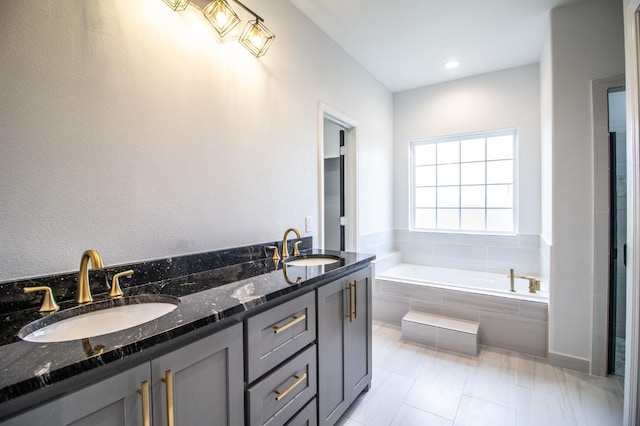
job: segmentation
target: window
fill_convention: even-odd
[[[412,228],[418,230],[467,231],[486,233],[511,233],[515,230],[514,199],[514,166],[516,138],[517,133],[514,129],[414,141],[410,142],[411,156]]]

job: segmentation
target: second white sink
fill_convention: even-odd
[[[334,263],[339,261],[341,259],[338,257],[317,255],[316,256],[312,256],[286,259],[282,262],[289,266],[320,266]]]

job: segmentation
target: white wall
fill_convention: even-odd
[[[394,94],[395,194],[395,210],[396,244],[403,253],[405,261],[442,266],[455,266],[478,270],[507,271],[511,267],[515,267],[519,273],[539,274],[540,198],[540,106],[539,65],[533,64],[525,66],[463,79]],[[484,237],[477,235],[409,232],[409,155],[408,142],[412,140],[456,134],[500,129],[518,128],[518,167],[517,171],[518,191],[519,230],[515,236]]]
[[[355,118],[359,124],[360,233],[367,234],[392,228],[392,95],[286,0],[246,3],[265,18],[267,27],[277,35],[269,53],[257,60],[234,41],[220,42],[194,8],[177,14],[159,0],[7,0],[0,3],[0,201],[0,281],[77,269],[81,252],[89,247],[99,250],[106,265],[280,239],[286,227],[304,228],[304,216],[317,213],[317,115],[319,101]]]
[[[552,198],[552,120],[553,116],[552,99],[552,75],[551,38],[550,33],[547,28],[540,63],[540,101],[541,111],[540,115],[541,127],[541,236],[549,245],[552,241],[552,213],[553,209]]]
[[[600,0],[575,4],[552,10],[550,19],[552,90],[552,156],[552,224],[553,246],[551,262],[550,355],[589,362],[591,357],[592,315],[594,280],[594,186],[594,149],[592,135],[591,81],[624,73],[624,61],[621,1]]]

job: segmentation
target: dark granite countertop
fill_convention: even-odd
[[[302,254],[328,254],[340,256],[341,261],[323,266],[285,266],[268,258],[263,258],[160,280],[123,289],[125,297],[135,295],[169,295],[178,297],[180,302],[176,309],[162,317],[129,329],[87,339],[54,343],[31,343],[22,340],[16,336],[21,327],[41,317],[36,308],[23,309],[5,317],[0,332],[0,418],[7,414],[2,408],[7,402],[107,364],[114,362],[187,334],[213,323],[238,320],[260,307],[299,290],[348,273],[366,266],[376,256],[365,254],[311,250],[304,250]],[[60,302],[61,310],[72,309],[75,303],[71,301]],[[91,348],[105,347],[100,354],[91,354]],[[94,301],[105,299],[104,295],[94,297]]]

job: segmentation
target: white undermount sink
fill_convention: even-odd
[[[35,321],[22,328],[18,334],[20,338],[26,341],[39,343],[60,342],[93,337],[127,329],[161,317],[174,310],[179,303],[179,299],[171,296],[157,296],[141,297],[133,296],[114,301],[109,300],[66,310]]]
[[[334,263],[339,261],[340,257],[328,255],[306,255],[306,256],[290,258],[283,261],[286,265],[291,266],[320,266]]]

